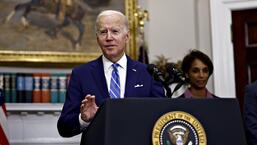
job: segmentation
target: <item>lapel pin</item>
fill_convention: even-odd
[[[134,86],[135,88],[142,87],[143,87],[143,84],[138,84]]]

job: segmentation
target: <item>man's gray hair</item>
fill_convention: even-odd
[[[95,26],[95,32],[99,31],[98,30],[99,25],[100,17],[114,14],[120,15],[123,19],[124,24],[126,32],[127,31],[129,31],[129,24],[128,19],[122,12],[114,10],[105,10],[101,12],[100,12],[97,17],[96,19]]]

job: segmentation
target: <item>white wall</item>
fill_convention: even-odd
[[[156,54],[157,55],[163,54],[167,57],[174,61],[182,58],[188,48],[196,48],[196,43],[195,18],[195,14],[194,9],[193,0],[174,0],[170,1],[164,0],[159,0],[157,1],[151,1],[149,4],[150,21],[149,24],[149,48],[150,56],[151,60],[155,59]]]
[[[208,0],[139,0],[138,2],[140,6],[148,10],[149,11],[150,19],[146,24],[145,29],[145,37],[148,44],[150,62],[154,61],[157,55],[161,55],[161,54],[170,59],[170,61],[176,62],[177,60],[181,60],[188,51],[190,49],[198,49],[202,51],[208,55],[212,58],[211,39],[210,16],[210,8]],[[211,77],[209,81],[207,86],[210,91],[213,92],[213,78]]]

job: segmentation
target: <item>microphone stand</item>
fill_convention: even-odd
[[[175,87],[171,94],[170,99],[174,93],[175,92],[185,83],[182,81],[180,81]]]
[[[168,87],[170,86],[166,84],[165,86],[164,84],[164,87],[166,91],[166,96],[167,98],[171,98],[173,93],[172,92],[170,87]]]

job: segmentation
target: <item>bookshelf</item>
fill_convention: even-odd
[[[65,100],[65,95],[68,82],[71,71],[72,68],[57,68],[25,67],[14,66],[16,67],[9,66],[7,67],[1,65],[0,70],[0,87],[3,91],[8,112],[29,111],[27,112],[46,111],[44,112],[54,111],[52,112],[58,111],[60,112],[63,104]]]
[[[5,97],[5,102],[8,103],[13,103],[15,104],[24,103],[23,107],[27,105],[37,103],[64,103],[65,100],[66,90],[68,83],[70,75],[70,73],[49,73],[41,72],[43,73],[36,72],[30,73],[26,72],[0,72],[0,85]],[[37,105],[40,106],[39,108],[43,106],[41,105]]]
[[[60,115],[65,97],[66,88],[67,88],[69,74],[71,73],[71,69],[53,68],[37,68],[15,67],[0,67],[0,86],[9,98],[6,98],[7,120],[8,124],[9,138],[11,145],[25,145],[29,144],[33,145],[50,144],[48,145],[57,144],[74,145],[78,145],[80,141],[81,136],[77,136],[70,138],[64,138],[59,135],[57,128],[57,121]],[[33,76],[33,74],[37,74],[38,78],[36,80]],[[21,87],[17,89],[17,85],[20,81]],[[33,95],[39,95],[36,101]],[[17,76],[22,78],[18,79]],[[37,84],[35,86],[35,80]],[[36,94],[35,91],[39,91]]]

